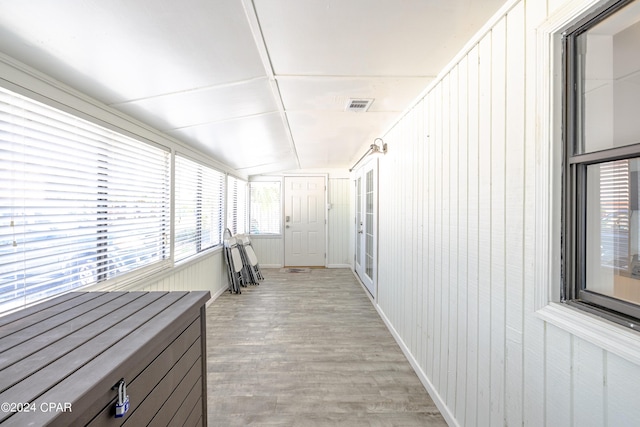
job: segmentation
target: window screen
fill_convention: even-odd
[[[221,243],[224,206],[224,173],[191,160],[178,154],[175,160],[175,244],[174,257],[175,261],[180,261]]]
[[[246,232],[247,212],[247,182],[232,176],[228,176],[227,187],[228,213],[227,211],[227,226],[230,230],[232,234],[242,234]]]
[[[0,312],[11,310],[56,294],[101,282],[135,270],[154,265],[159,266],[169,255],[170,189],[170,152],[120,134],[0,88]]]
[[[278,180],[271,182],[250,182],[250,234],[281,234],[281,184]]]

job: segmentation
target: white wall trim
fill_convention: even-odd
[[[560,328],[603,349],[634,363],[640,365],[640,333],[578,309],[559,303],[551,303],[535,313],[539,318]]]
[[[537,152],[535,188],[536,209],[535,216],[535,227],[537,231],[535,235],[536,258],[535,262],[534,279],[536,286],[534,292],[535,309],[541,309],[551,301],[554,289],[558,289],[559,294],[560,278],[553,269],[554,259],[559,258],[560,209],[561,203],[559,192],[560,182],[554,182],[554,170],[562,170],[562,153],[553,148],[562,146],[560,136],[554,130],[554,118],[562,108],[562,102],[554,99],[554,82],[561,78],[561,65],[558,61],[558,49],[557,25],[551,21],[538,29],[536,51],[538,70],[544,70],[537,77],[536,111],[540,125],[537,127],[535,137],[538,148]]]

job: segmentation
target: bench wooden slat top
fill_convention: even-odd
[[[108,293],[84,293],[76,297],[61,301],[59,304],[43,307],[38,305],[25,309],[21,312],[12,313],[14,320],[6,319],[0,316],[0,338],[4,338],[28,328],[32,329],[31,335],[36,335],[38,332],[32,328],[41,328],[46,327],[53,322],[64,321],[65,316],[73,315],[82,313],[82,306],[93,300],[108,297]],[[28,339],[31,334],[22,332],[20,336]],[[48,302],[54,303],[55,299]]]
[[[36,316],[38,313],[52,309],[56,311],[56,306],[72,300],[76,298],[84,298],[89,299],[97,297],[103,293],[97,292],[88,293],[80,292],[75,292],[62,295],[58,297],[40,303],[34,306],[7,314],[0,317],[0,327],[19,321],[21,319],[32,316]],[[34,323],[33,321],[29,321],[29,323]],[[45,317],[50,316],[45,314]]]
[[[63,359],[60,363],[69,364],[69,359],[64,357],[74,351],[79,355],[78,360],[88,356],[94,352],[106,349],[106,347],[97,348],[93,344],[93,340],[98,338],[102,334],[113,336],[109,329],[116,326],[120,322],[144,308],[162,295],[156,294],[136,294],[126,296],[124,301],[120,298],[108,302],[102,307],[96,307],[94,312],[86,313],[84,321],[69,322],[69,324],[63,324],[29,341],[25,341],[22,346],[14,347],[7,352],[12,356],[13,363],[0,371],[0,391],[4,391],[16,383],[34,374],[41,374],[43,369],[53,369],[59,364],[58,360]],[[24,350],[23,356],[11,350]],[[14,396],[19,392],[15,389],[11,389]],[[24,383],[23,387],[29,387],[29,383]],[[45,341],[51,336],[51,341]],[[60,339],[54,341],[55,336]],[[0,392],[0,399],[4,396]],[[119,294],[123,297],[127,294]]]
[[[35,320],[29,325],[22,324],[21,328],[0,338],[2,345],[0,349],[0,370],[11,364],[64,337],[100,318],[101,307],[114,307],[113,300],[125,293],[114,293],[112,294],[105,294],[74,306],[67,307],[65,311],[45,319]],[[0,327],[0,331],[5,332],[3,327]],[[3,390],[1,384],[0,390]],[[7,327],[16,325],[12,324]]]
[[[120,380],[121,371],[133,368],[142,371],[167,344],[166,338],[174,339],[187,328],[200,313],[209,296],[209,291],[197,292],[76,292],[48,301],[42,306],[34,306],[0,319],[0,402],[33,403],[35,407],[48,402],[71,403],[75,413],[81,413],[92,401],[91,395],[102,395]],[[0,413],[0,423],[17,426],[50,424],[56,425],[57,412],[36,411],[29,413]],[[68,420],[57,425],[64,425]]]

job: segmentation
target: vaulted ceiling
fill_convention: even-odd
[[[299,169],[349,168],[371,142],[390,127],[482,25],[500,8],[504,0],[83,0],[0,0],[0,51],[56,79],[179,140],[248,175]],[[350,99],[374,99],[366,112],[344,111]]]

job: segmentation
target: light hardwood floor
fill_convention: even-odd
[[[262,269],[266,279],[258,286],[243,288],[240,295],[225,293],[207,308],[208,386],[208,420],[209,426],[394,426],[446,426],[445,422],[391,335],[349,269],[315,269],[302,273],[290,273],[280,269]]]

